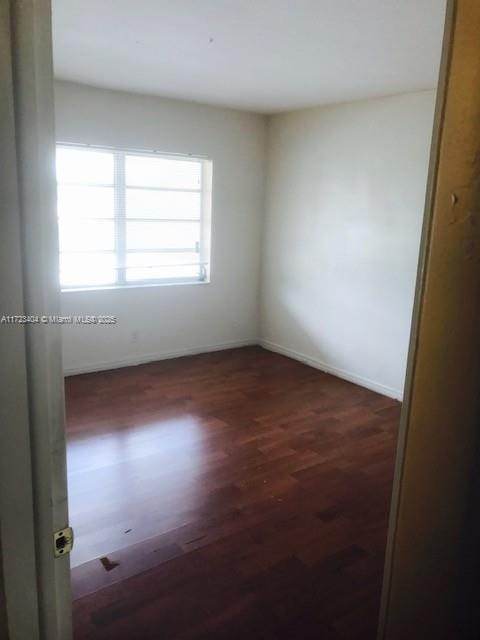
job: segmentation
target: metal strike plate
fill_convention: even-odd
[[[73,530],[71,527],[67,527],[58,531],[54,533],[54,554],[56,558],[61,557],[70,553],[72,549],[74,537]]]

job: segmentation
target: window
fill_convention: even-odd
[[[57,188],[60,255],[60,279],[62,289],[91,288],[159,283],[208,282],[209,270],[211,173],[211,162],[198,158],[162,155],[157,153],[135,152],[69,145],[57,145]]]

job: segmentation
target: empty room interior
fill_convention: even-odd
[[[63,359],[65,384],[69,509],[76,540],[70,557],[75,639],[280,639],[373,640],[377,628],[400,412],[406,370],[445,15],[443,0],[395,1],[266,0],[248,1],[53,1],[56,153]]]

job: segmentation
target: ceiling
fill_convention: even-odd
[[[266,113],[272,113],[325,104],[431,88],[436,85],[440,56],[445,7],[445,0],[53,0],[54,62],[56,77],[96,86],[151,94]]]

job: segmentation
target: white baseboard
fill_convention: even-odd
[[[69,376],[102,371],[143,364],[162,360],[171,359],[184,356],[193,355],[249,346],[254,346],[258,344],[257,340],[250,339],[216,344],[193,348],[187,348],[169,352],[151,353],[147,355],[137,355],[110,361],[96,363],[78,367],[64,367],[64,375]]]
[[[266,349],[283,355],[299,361],[322,371],[367,388],[381,394],[401,401],[403,397],[402,391],[377,382],[351,372],[341,369],[309,356],[265,339],[260,339],[258,344]]]
[[[169,352],[152,353],[147,355],[139,355],[77,367],[65,367],[64,376],[69,376],[102,371],[137,365],[185,356],[193,355],[249,346],[259,345],[266,349],[294,359],[320,370],[377,392],[381,394],[395,399],[402,400],[403,395],[402,391],[328,364],[317,359],[265,339],[249,339],[216,344],[193,348],[187,348]]]

